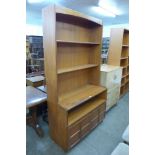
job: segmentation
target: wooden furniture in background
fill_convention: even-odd
[[[100,66],[102,67],[100,69],[101,73],[101,76],[100,81],[101,85],[107,88],[107,94],[106,111],[107,111],[116,104],[119,99],[120,93],[121,80],[122,74],[122,67],[109,65],[104,64]]]
[[[44,83],[45,77],[40,75],[41,76],[37,76],[26,78],[26,82],[27,86],[39,87],[40,86],[44,85]]]
[[[124,95],[129,89],[129,30],[121,28],[113,28],[111,29],[110,40],[109,51],[108,60],[108,64],[111,65],[119,66],[123,67],[121,83],[120,93],[120,97]]]
[[[42,104],[46,103],[47,99],[47,94],[46,94],[31,86],[27,86],[26,89],[26,108],[29,109],[30,112],[26,118],[26,120],[27,124],[34,128],[34,129],[39,136],[41,137],[43,136],[43,132],[38,122],[37,117],[37,107],[41,104]]]
[[[45,72],[47,88],[48,100],[48,109],[50,134],[53,140],[65,150],[72,148],[76,144],[103,120],[105,112],[106,92],[106,88],[100,86],[100,53],[101,49],[102,29],[102,21],[82,14],[72,10],[54,5],[51,5],[43,10],[43,41],[44,45],[45,65]]]

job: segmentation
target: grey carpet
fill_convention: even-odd
[[[66,153],[57,145],[50,139],[48,132],[49,132],[48,125],[41,119],[39,120],[45,134],[43,138],[39,138],[31,127],[27,126],[26,129],[26,154],[29,155],[110,155],[113,150],[117,145],[118,143],[122,141],[121,137],[123,132],[128,124],[129,122],[129,94],[127,94],[119,100],[118,104],[106,113],[106,116],[103,122],[97,127],[77,145],[71,150],[67,153]]]

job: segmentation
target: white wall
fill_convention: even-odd
[[[38,25],[36,25],[26,24],[26,35],[34,35],[43,36],[42,26]]]
[[[129,24],[119,24],[115,25],[105,26],[103,28],[103,37],[110,37],[110,29],[113,28],[125,28],[129,29]]]

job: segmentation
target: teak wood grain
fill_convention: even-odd
[[[79,133],[83,135],[79,139],[78,137],[79,132],[74,134],[75,130],[69,130],[72,128],[72,124],[77,123],[79,119],[84,126],[86,126],[84,119],[89,113],[91,117],[95,109],[105,105],[104,103],[106,100],[106,88],[99,86],[100,82],[100,62],[101,64],[100,54],[102,39],[102,21],[97,19],[93,17],[88,16],[66,8],[55,5],[52,5],[43,9],[43,39],[45,58],[45,71],[47,88],[48,102],[48,108],[49,122],[50,134],[53,140],[59,145],[66,151],[74,146],[87,134],[98,124],[103,120],[104,110],[102,110],[102,116],[100,120],[96,119],[91,123],[92,128],[86,129],[86,128]],[[76,136],[69,137],[71,133]],[[100,114],[96,117],[100,119]]]
[[[126,76],[129,76],[129,68],[128,70],[129,64],[129,30],[121,28],[113,28],[112,30],[111,28],[110,41],[109,49],[108,64],[110,65],[114,65],[123,67],[122,81],[121,84],[120,92],[120,96],[122,96],[128,91],[128,87],[129,77],[126,81]]]

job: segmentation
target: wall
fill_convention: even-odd
[[[115,25],[105,26],[103,28],[103,37],[110,37],[110,29],[113,28],[125,28],[129,29],[129,24],[117,24],[119,25]]]
[[[43,36],[42,26],[38,25],[36,25],[26,24],[26,35],[34,35]]]

